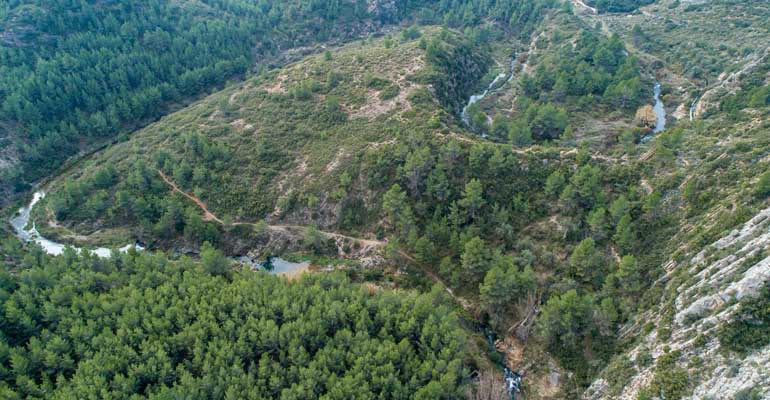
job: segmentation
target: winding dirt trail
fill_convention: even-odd
[[[176,192],[181,194],[186,197],[192,201],[204,212],[203,221],[215,221],[221,224],[224,224],[224,222],[209,210],[204,202],[197,197],[187,193],[183,191],[172,181],[159,169],[158,172],[162,179]]]
[[[590,11],[594,14],[597,14],[597,9],[586,4],[584,1],[580,0],[571,0],[572,4],[576,6],[581,7]]]
[[[182,190],[160,170],[157,171],[165,183],[169,185],[173,191],[182,195],[195,203],[203,211],[203,220],[208,221],[213,221],[218,223],[224,225],[224,221],[207,208],[206,203],[196,196]],[[334,232],[318,231],[327,238],[338,239],[344,239],[356,242],[366,246],[375,247],[385,246],[387,242],[378,240],[361,238],[346,235]],[[274,231],[280,231],[290,233],[291,230],[304,230],[309,227],[301,225],[267,225],[267,228]],[[258,224],[250,222],[236,222],[231,225],[242,226],[257,226]]]
[[[467,310],[471,309],[470,303],[466,300],[456,295],[448,285],[437,275],[429,268],[419,262],[410,255],[401,250],[397,250],[398,254],[419,267],[432,280],[442,286],[455,301]],[[169,185],[173,191],[182,195],[195,203],[202,211],[204,215],[203,219],[207,221],[213,221],[218,223],[224,225],[223,220],[218,217],[208,209],[206,203],[197,197],[182,190],[160,170],[157,171],[165,183]],[[355,237],[334,232],[322,231],[318,232],[328,238],[349,240],[370,247],[384,247],[388,242],[378,240]],[[274,231],[279,231],[289,233],[293,230],[302,231],[308,228],[307,226],[286,224],[284,225],[267,225],[267,228]],[[258,224],[250,222],[236,222],[232,225],[240,225],[257,226]]]

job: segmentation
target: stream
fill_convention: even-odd
[[[515,71],[514,72],[515,65],[519,57],[519,53],[515,52],[512,60],[510,63],[508,72],[502,72],[496,76],[482,93],[470,96],[469,100],[465,107],[462,109],[461,118],[463,122],[466,126],[470,126],[470,117],[468,113],[468,108],[480,101],[489,95],[500,91],[505,85],[513,80]],[[505,79],[503,86],[497,84]]]
[[[59,243],[44,237],[37,231],[34,220],[30,229],[26,229],[29,223],[33,207],[41,200],[45,197],[45,192],[39,191],[34,193],[33,197],[28,206],[20,208],[18,212],[10,221],[16,235],[21,241],[26,243],[33,242],[38,244],[47,253],[53,255],[61,255],[67,246],[72,247],[75,251],[80,252],[84,249],[77,247]],[[113,250],[105,247],[94,248],[85,250],[103,258],[107,258],[111,256]],[[118,251],[125,252],[132,248],[143,251],[144,247],[137,243],[133,243],[119,248]]]
[[[700,98],[700,96],[695,98],[692,103],[689,110],[689,119],[690,121],[694,121],[697,108]]]
[[[31,212],[35,205],[46,196],[44,192],[40,191],[34,193],[32,200],[26,207],[20,208],[18,212],[10,221],[16,235],[22,242],[28,243],[32,242],[36,243],[47,253],[51,255],[61,255],[68,246],[79,252],[84,250],[103,258],[111,257],[113,249],[104,247],[92,249],[86,249],[56,242],[42,236],[36,228],[34,220],[30,229],[26,229],[31,220]],[[248,265],[253,269],[262,269],[277,275],[288,275],[307,270],[310,264],[309,262],[302,262],[296,263],[285,260],[279,257],[270,257],[262,263],[245,256],[235,258],[235,260]],[[117,251],[126,252],[132,248],[144,251],[144,247],[136,243],[121,247]]]
[[[652,133],[645,135],[640,141],[641,143],[645,143],[649,141],[655,134],[661,132],[665,130],[666,122],[666,112],[664,104],[661,99],[661,85],[659,82],[655,82],[654,91],[654,99],[655,103],[653,109],[656,116],[656,124],[652,132]]]
[[[113,249],[104,247],[92,249],[86,249],[56,242],[42,236],[36,228],[34,220],[31,227],[26,229],[30,222],[32,210],[37,203],[45,197],[45,192],[39,191],[34,193],[31,202],[25,207],[20,208],[18,212],[10,221],[16,235],[22,242],[28,243],[32,242],[36,243],[47,253],[51,255],[61,255],[68,246],[73,248],[77,252],[88,251],[102,258],[111,257]],[[248,257],[243,256],[234,259],[248,265],[253,269],[262,269],[277,275],[288,275],[307,270],[310,264],[309,262],[294,263],[278,257],[270,257],[263,262],[258,262]],[[117,249],[120,252],[126,252],[130,249],[145,250],[139,243],[125,245]]]
[[[486,337],[490,352],[497,355],[499,362],[499,366],[503,371],[505,382],[505,388],[510,395],[512,400],[516,398],[516,393],[521,393],[521,388],[522,376],[509,368],[505,361],[505,356],[496,349],[493,332],[487,328],[484,333]]]

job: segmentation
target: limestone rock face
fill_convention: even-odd
[[[395,15],[397,11],[396,4],[396,0],[367,0],[367,11],[372,14],[376,15],[380,17],[385,16]]]
[[[622,383],[621,393],[611,393],[609,382],[613,380],[613,371],[606,370],[583,395],[583,399],[636,399],[639,392],[653,380],[658,359],[668,349],[681,351],[679,366],[698,376],[697,384],[686,399],[731,399],[743,391],[755,389],[762,393],[770,393],[770,346],[758,349],[742,358],[724,354],[715,335],[718,329],[735,318],[741,302],[758,296],[762,288],[770,282],[770,257],[764,257],[762,252],[770,246],[770,207],[760,212],[749,221],[703,249],[689,260],[678,264],[670,262],[667,266],[669,284],[665,291],[673,291],[673,321],[665,322],[665,304],[647,313],[640,322],[623,330],[629,335],[644,335],[625,355],[634,362],[634,374]],[[658,337],[658,329],[642,334],[639,326],[649,322],[669,328],[671,333],[669,337]],[[654,360],[644,367],[635,359],[643,352],[648,352]],[[686,279],[675,279],[676,274]]]

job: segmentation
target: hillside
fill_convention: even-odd
[[[650,163],[666,152],[663,158],[646,167],[651,186],[661,193],[661,206],[674,211],[675,219],[660,221],[675,227],[666,241],[661,277],[653,284],[638,315],[618,331],[624,348],[612,361],[583,397],[594,399],[681,398],[764,398],[770,390],[767,374],[767,335],[765,331],[768,277],[766,232],[768,129],[768,73],[767,38],[766,4],[718,1],[695,3],[671,1],[645,8],[632,16],[600,17],[612,30],[626,37],[640,57],[659,65],[658,74],[668,86],[664,99],[672,113],[679,139],[648,151]],[[715,22],[729,15],[730,28]]]
[[[421,274],[449,288],[474,319],[485,320],[500,333],[534,310],[533,296],[558,299],[557,293],[581,287],[597,298],[583,297],[591,310],[600,303],[602,281],[616,267],[615,254],[628,255],[646,242],[640,233],[657,229],[643,218],[648,194],[638,189],[641,179],[630,162],[586,148],[582,150],[551,144],[523,150],[468,134],[457,115],[463,101],[472,94],[488,68],[491,49],[451,31],[429,28],[418,31],[408,29],[390,37],[345,45],[225,89],[132,135],[129,139],[93,156],[47,185],[48,196],[35,211],[39,230],[47,236],[89,245],[119,245],[136,240],[155,248],[196,253],[201,242],[212,242],[232,256],[248,255],[258,259],[277,254],[343,258],[383,269],[398,285],[415,286]],[[589,365],[612,355],[613,341],[606,331],[593,349],[596,355],[582,354],[578,344],[558,351],[560,332],[531,340],[527,358],[551,361],[545,350],[550,348],[569,369],[585,369],[585,374],[546,390],[558,393],[562,384],[576,391],[593,372]],[[559,128],[549,128],[549,103],[534,103],[535,116],[526,128],[545,127],[544,133],[560,136]],[[628,266],[652,279],[656,252]],[[620,317],[602,323],[617,324],[631,313],[629,306],[618,303]],[[525,340],[535,328],[529,323],[516,335]],[[405,263],[414,279],[398,277]],[[539,367],[527,373],[545,376],[550,371]],[[582,262],[569,255],[574,252],[588,252]],[[592,326],[579,335],[600,334]],[[601,45],[583,51],[601,53]],[[641,292],[623,292],[630,299]],[[560,51],[556,46],[544,54]]]
[[[275,1],[209,0],[184,3],[146,0],[126,4],[118,2],[81,2],[28,0],[6,2],[0,6],[0,142],[0,192],[3,200],[54,173],[76,155],[82,155],[110,143],[117,137],[143,126],[242,75],[292,60],[315,47],[343,42],[385,31],[394,25],[419,19],[423,23],[448,23],[456,27],[474,27],[487,18],[510,24],[513,29],[525,32],[545,10],[555,5],[555,0],[541,0],[525,5],[497,0],[463,1],[436,5],[423,1]]]
[[[246,347],[253,339],[235,331],[211,332],[207,343],[237,344],[244,379],[225,384],[199,357],[220,361],[219,354],[154,337],[149,342],[169,353],[158,370],[177,373],[121,386],[125,393],[162,397],[206,380],[209,397],[222,398],[225,388],[243,396],[317,398],[408,396],[425,398],[516,399],[761,399],[770,394],[769,262],[770,131],[770,1],[575,1],[485,2],[440,2],[435,13],[421,2],[377,2],[360,14],[345,12],[350,2],[323,18],[330,30],[311,36],[307,17],[287,4],[286,14],[298,22],[270,35],[314,46],[275,53],[270,66],[248,67],[239,78],[173,112],[155,107],[160,118],[71,163],[38,187],[26,234],[107,254],[120,247],[109,259],[63,249],[55,258],[10,237],[0,243],[0,260],[3,264],[0,364],[0,388],[30,395],[41,389],[73,394],[75,383],[93,378],[84,366],[94,362],[92,353],[56,345],[82,340],[45,318],[62,315],[70,324],[115,327],[97,315],[73,317],[64,305],[99,297],[106,308],[120,308],[122,324],[142,312],[119,299],[136,285],[162,303],[217,314],[199,298],[185,299],[162,281],[173,280],[189,292],[240,298],[272,286],[309,306],[315,298],[337,311],[338,323],[319,328],[300,318],[287,322],[282,318],[299,310],[260,298],[287,332],[265,362],[251,358]],[[302,261],[310,276],[275,279],[256,271],[275,259],[282,262]],[[345,358],[344,368],[329,368],[328,358],[342,351],[335,340],[321,345],[313,337],[357,337],[347,350],[367,360]],[[78,369],[62,361],[63,378],[52,383],[57,371],[35,354],[41,348],[77,358]],[[71,297],[59,294],[78,273],[89,278]],[[293,372],[284,380],[264,381],[275,362]],[[165,336],[182,335],[185,323],[162,327]],[[16,26],[13,40],[40,40]],[[211,2],[221,7],[231,19],[235,2]],[[21,22],[17,6],[0,20]],[[439,319],[451,336],[430,330]],[[381,342],[394,352],[366,352]],[[319,368],[313,374],[298,367],[306,361]],[[249,323],[235,311],[227,323]],[[216,307],[240,309],[239,299]],[[25,362],[22,348],[35,355]]]
[[[165,207],[171,185],[161,179],[161,172],[183,190],[201,199],[218,219],[233,224],[262,221],[301,225],[315,224],[322,228],[358,228],[368,209],[377,207],[373,193],[366,197],[367,183],[357,171],[370,169],[355,164],[373,156],[374,149],[395,147],[396,140],[415,140],[404,135],[414,132],[437,134],[443,121],[454,122],[426,87],[438,79],[447,87],[446,97],[454,95],[453,90],[468,92],[468,87],[451,88],[455,83],[427,65],[425,51],[419,48],[428,41],[414,39],[404,43],[398,38],[348,45],[334,52],[328,52],[234,86],[167,117],[132,136],[130,140],[116,145],[66,175],[67,184],[50,199],[50,208],[57,219],[80,222],[92,230],[102,226],[87,226],[96,222],[120,226],[127,224],[150,225],[158,223],[158,218],[146,220],[136,208],[126,209],[123,218],[112,210],[109,219],[104,218],[118,199],[143,197],[151,208],[159,208],[159,217],[176,212]],[[467,70],[479,77],[485,68],[482,57],[467,53]],[[169,206],[184,210],[188,205],[175,202]],[[144,180],[147,186],[135,186],[133,180]],[[159,237],[175,238],[182,231]],[[92,193],[100,188],[109,190],[101,193]],[[96,209],[89,206],[101,202]]]

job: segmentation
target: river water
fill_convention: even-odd
[[[690,121],[694,121],[697,107],[700,97],[696,97],[693,101],[690,107],[689,112],[689,117]]]
[[[482,93],[470,96],[468,102],[464,108],[462,109],[461,118],[463,122],[466,126],[470,126],[470,117],[468,113],[468,108],[491,94],[495,93],[502,89],[505,85],[497,85],[504,80],[506,84],[512,81],[514,77],[515,65],[520,54],[516,52],[509,66],[509,71],[500,73],[496,76]]]
[[[517,51],[509,65],[509,71],[498,74],[482,93],[470,96],[467,104],[463,109],[461,115],[461,119],[466,126],[470,126],[470,117],[467,110],[474,104],[480,101],[489,95],[498,92],[514,79],[515,75],[515,67],[519,57],[519,53]],[[520,393],[522,376],[510,369],[506,364],[504,356],[496,349],[492,332],[486,329],[485,334],[488,342],[489,350],[493,353],[498,354],[500,360],[499,365],[504,375],[506,389],[513,400],[515,397],[516,393]],[[499,83],[504,81],[503,85]]]
[[[38,244],[47,253],[53,255],[61,255],[68,245],[62,244],[46,238],[41,235],[36,228],[34,221],[32,222],[32,226],[28,229],[32,209],[37,203],[45,197],[45,192],[39,191],[34,193],[32,200],[28,206],[20,208],[18,214],[11,219],[10,222],[18,238],[25,243],[33,242]],[[85,249],[86,250],[100,257],[105,258],[110,257],[112,252],[110,248],[101,247],[93,249]],[[126,252],[132,247],[138,250],[144,249],[140,244],[129,244],[118,249],[121,252]],[[85,250],[74,246],[69,246],[78,252]]]
[[[104,247],[90,249],[86,249],[56,242],[42,236],[38,231],[33,220],[31,227],[27,228],[30,222],[32,210],[37,203],[45,197],[45,192],[39,191],[34,193],[33,197],[30,203],[25,207],[20,208],[18,212],[10,221],[16,235],[22,242],[29,243],[33,242],[37,244],[47,253],[53,255],[61,255],[68,246],[72,247],[76,252],[88,251],[100,257],[105,258],[111,257],[113,249]],[[254,269],[260,268],[268,271],[273,274],[280,275],[290,275],[307,270],[310,264],[309,262],[294,263],[278,257],[270,257],[265,262],[259,263],[247,257],[240,257],[235,259],[250,266]],[[144,250],[144,247],[138,244],[129,244],[117,249],[120,252],[126,252],[132,248],[139,250]]]
[[[265,261],[261,262],[247,256],[235,257],[235,260],[248,266],[253,270],[264,270],[276,275],[293,275],[308,270],[310,263],[308,262],[291,262],[279,257],[268,257]]]
[[[643,137],[640,142],[645,143],[649,141],[655,134],[664,131],[666,126],[666,112],[664,104],[661,98],[661,85],[659,82],[655,82],[654,91],[654,101],[655,101],[653,109],[656,116],[656,124],[653,130],[653,132]]]
[[[661,132],[665,130],[666,122],[666,113],[664,105],[660,97],[661,95],[661,84],[658,82],[656,82],[654,88],[654,98],[655,102],[654,107],[654,111],[656,115],[656,125],[654,129],[653,133],[657,133]]]
[[[487,328],[485,328],[485,334],[490,353],[496,354],[499,361],[499,366],[503,371],[505,382],[505,387],[508,393],[511,397],[511,399],[515,399],[517,393],[521,393],[522,376],[509,368],[505,361],[505,356],[496,348],[494,336],[493,332]]]

